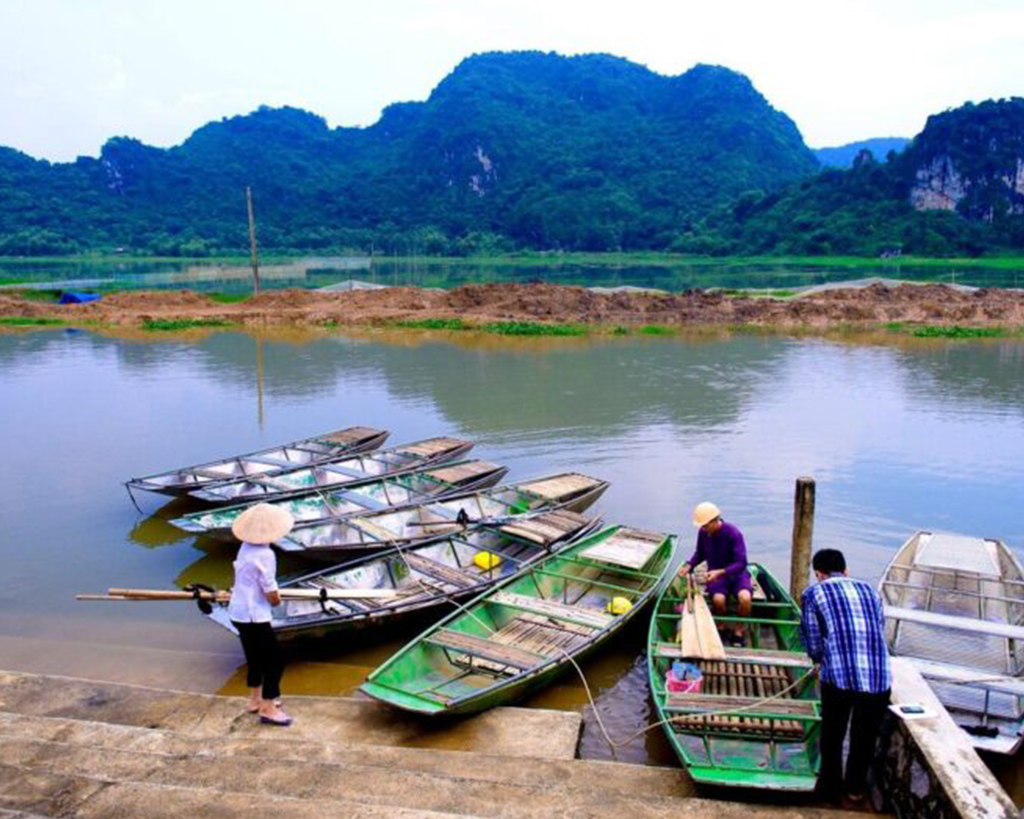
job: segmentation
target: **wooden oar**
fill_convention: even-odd
[[[685,658],[712,660],[723,660],[727,657],[713,617],[702,594],[694,592],[694,586],[688,577],[687,582],[687,594],[679,630],[681,655]]]
[[[222,603],[230,600],[230,591],[225,590],[213,592],[199,590],[198,595],[190,591],[172,590],[125,589],[111,588],[106,595],[96,595],[84,594],[76,595],[76,600],[133,601],[186,601],[198,599]],[[315,589],[296,588],[279,590],[282,599],[391,599],[397,594],[393,589],[372,589],[364,588],[342,589]]]

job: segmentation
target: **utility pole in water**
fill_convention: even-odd
[[[248,215],[248,222],[251,256],[251,261],[253,273],[253,290],[254,296],[260,292],[260,283],[257,252],[257,245],[254,212],[251,192],[251,188],[246,186],[246,195]]]

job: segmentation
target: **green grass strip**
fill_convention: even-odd
[[[67,323],[59,319],[37,317],[15,316],[0,317],[0,325],[9,326],[34,326],[61,325]]]
[[[913,336],[919,338],[941,338],[956,339],[989,338],[1005,336],[1007,332],[1001,328],[967,327],[953,325],[955,326],[928,326],[915,328],[912,332]]]
[[[492,322],[483,325],[482,329],[486,332],[510,336],[585,336],[589,330],[584,326],[572,324],[549,324],[529,322]]]
[[[644,335],[661,336],[675,335],[675,329],[662,325],[651,324],[649,325],[644,325],[639,328],[639,332]]]
[[[216,292],[208,294],[208,298],[212,301],[225,304],[236,303],[246,301],[250,298],[250,294],[235,294]]]
[[[145,319],[142,325],[142,329],[148,331],[180,331],[194,328],[213,327],[226,327],[231,326],[230,322],[219,319]]]
[[[395,322],[395,326],[407,329],[438,330],[450,330],[454,331],[472,329],[471,327],[460,318],[434,318],[430,319],[399,321]]]

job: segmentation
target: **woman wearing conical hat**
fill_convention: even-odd
[[[261,503],[248,508],[237,517],[232,526],[233,533],[242,543],[234,564],[234,582],[228,609],[229,616],[240,637],[247,664],[247,684],[250,690],[249,712],[258,713],[263,724],[286,726],[292,724],[292,718],[280,708],[280,681],[283,670],[283,657],[271,625],[273,607],[281,604],[276,578],[276,556],[270,544],[288,534],[294,525],[291,515],[284,509]]]

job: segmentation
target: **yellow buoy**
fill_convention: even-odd
[[[613,614],[618,615],[624,614],[630,611],[633,605],[626,597],[616,596],[607,604],[607,611]]]
[[[501,559],[500,555],[486,551],[479,551],[474,557],[474,564],[483,570],[487,570],[495,568],[501,563]]]

